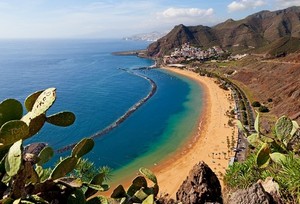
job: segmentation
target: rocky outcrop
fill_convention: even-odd
[[[210,203],[222,203],[222,198],[220,182],[214,172],[203,162],[199,162],[201,163],[195,165],[191,171],[186,179],[180,187],[176,194],[177,200],[183,203],[187,204]]]
[[[223,201],[220,183],[217,177],[213,171],[209,167],[209,166],[202,161],[194,166],[186,179],[182,184],[176,194],[176,201],[172,199],[168,199],[168,195],[159,198],[157,202],[159,204],[222,204]],[[259,180],[259,181],[248,188],[244,189],[238,190],[232,193],[227,193],[224,203],[231,204],[283,204],[280,197],[279,188],[278,184],[270,177],[263,181]]]
[[[271,204],[275,203],[269,193],[266,192],[263,187],[260,183],[255,183],[247,189],[243,190],[239,190],[235,192],[231,195],[229,199],[228,204],[259,204],[257,203],[264,204]]]
[[[277,182],[276,183],[272,177],[267,177],[265,180],[265,181],[260,180],[256,183],[260,183],[266,192],[270,194],[272,197],[275,203],[279,204],[283,204],[283,202],[281,198],[279,188],[279,184]]]

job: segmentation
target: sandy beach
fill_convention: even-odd
[[[222,186],[222,178],[229,163],[230,158],[234,153],[228,147],[228,142],[232,143],[232,139],[237,140],[237,129],[234,127],[229,127],[228,124],[229,118],[226,114],[226,112],[234,107],[234,101],[230,99],[231,92],[221,89],[218,84],[215,83],[216,79],[201,76],[191,71],[165,67],[161,68],[196,81],[202,87],[204,94],[202,111],[198,119],[198,126],[195,130],[191,130],[190,139],[172,155],[151,168],[157,177],[160,190],[158,194],[163,196],[167,195],[171,198],[176,198],[176,193],[182,183],[186,178],[193,166],[203,160],[213,170],[220,180]],[[121,181],[126,190],[131,184],[132,178]],[[100,194],[109,196],[112,192],[114,186],[112,186],[113,188],[106,192]],[[202,107],[194,107],[196,109]]]
[[[229,117],[226,115],[226,111],[231,110],[234,106],[234,102],[229,98],[230,92],[222,89],[215,83],[215,79],[201,76],[191,71],[165,67],[165,69],[187,77],[198,82],[203,87],[204,95],[204,110],[199,118],[199,125],[197,130],[193,132],[193,138],[171,158],[159,165],[153,170],[158,178],[160,189],[160,194],[164,195],[166,193],[172,198],[176,198],[176,192],[194,165],[200,161],[203,161],[209,165],[222,182],[222,176],[228,166],[230,158],[233,154],[233,152],[228,153],[228,137],[231,142],[233,136],[236,141],[237,135],[237,129],[233,127],[229,127],[228,124]]]

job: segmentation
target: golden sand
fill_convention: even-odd
[[[226,91],[222,89],[215,83],[215,79],[201,76],[191,71],[172,68],[163,68],[189,78],[198,82],[202,86],[204,93],[203,111],[200,116],[198,129],[194,135],[192,140],[187,145],[191,148],[183,148],[180,150],[171,158],[159,165],[153,170],[158,179],[160,190],[160,194],[169,194],[170,197],[175,198],[178,189],[187,176],[192,167],[200,161],[204,161],[215,172],[222,183],[222,178],[229,163],[230,158],[233,154],[233,152],[228,153],[228,138],[230,141],[233,135],[236,140],[237,136],[237,128],[227,126],[229,118],[225,113],[234,107],[234,103],[230,98],[230,91]]]

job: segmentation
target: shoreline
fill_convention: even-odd
[[[197,130],[190,133],[192,135],[185,145],[179,148],[172,157],[167,159],[153,169],[158,179],[161,195],[167,194],[171,198],[175,199],[177,191],[188,175],[193,166],[203,160],[213,170],[220,180],[222,187],[222,175],[224,175],[229,163],[230,157],[235,153],[231,151],[230,156],[223,154],[228,152],[227,142],[227,137],[234,136],[235,140],[237,137],[237,131],[236,127],[229,127],[227,124],[229,118],[226,116],[226,112],[229,108],[234,106],[234,102],[229,100],[227,96],[230,92],[222,89],[215,83],[215,79],[206,77],[202,77],[195,73],[190,71],[177,69],[176,68],[162,67],[163,69],[186,77],[197,82],[203,89],[203,100],[204,98],[201,114],[198,119],[198,126]]]
[[[230,102],[227,96],[230,92],[222,89],[215,83],[215,79],[206,77],[202,77],[195,73],[190,71],[167,67],[161,67],[161,69],[171,72],[195,81],[202,88],[203,92],[202,99],[203,97],[202,109],[197,120],[197,126],[187,134],[188,139],[173,153],[157,164],[150,168],[157,177],[160,190],[158,195],[166,195],[170,198],[176,199],[176,193],[180,186],[188,175],[193,166],[203,160],[215,173],[221,182],[222,187],[222,176],[225,172],[228,166],[230,157],[224,155],[223,152],[228,152],[228,149],[226,139],[232,135],[237,139],[237,129],[234,127],[228,127],[227,123],[229,119],[226,115],[226,111],[229,110],[229,106],[234,107],[234,101]],[[126,190],[129,187],[134,177],[121,179],[119,184],[123,185]],[[113,187],[107,192],[100,193],[103,195],[109,196],[115,187]],[[231,150],[231,157],[234,153]]]

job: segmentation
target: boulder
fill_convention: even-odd
[[[240,190],[238,190],[231,195],[229,199],[228,204],[259,204],[257,203],[264,204],[271,204],[275,203],[269,193],[266,192],[261,184],[262,183],[256,183],[246,189]]]
[[[282,202],[279,189],[279,184],[277,182],[276,183],[272,177],[267,177],[265,180],[265,181],[260,180],[256,183],[261,183],[261,184],[266,192],[270,194],[272,197],[275,203],[279,204],[283,204],[283,200]]]
[[[223,203],[222,199],[221,188],[220,182],[214,172],[203,162],[199,162],[201,163],[195,165],[184,182],[182,184],[176,194],[177,200],[185,204],[219,203]]]

